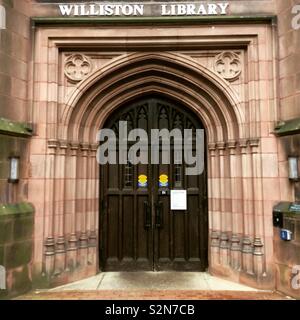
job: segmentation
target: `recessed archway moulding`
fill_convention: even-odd
[[[30,182],[30,190],[41,190],[40,197],[30,191],[30,200],[39,208],[35,246],[35,273],[46,277],[52,283],[66,282],[97,273],[100,248],[97,249],[99,207],[98,203],[99,187],[98,167],[95,159],[97,147],[96,134],[110,114],[125,102],[150,93],[166,96],[192,109],[204,124],[208,136],[209,208],[210,247],[209,252],[211,273],[223,275],[237,281],[243,281],[256,286],[273,287],[272,233],[266,208],[276,200],[263,191],[269,178],[277,179],[272,172],[272,177],[263,175],[264,161],[264,151],[262,141],[274,138],[268,130],[276,119],[276,95],[274,81],[272,27],[263,24],[226,26],[213,29],[208,26],[186,26],[182,28],[162,26],[157,26],[155,32],[144,26],[137,27],[87,28],[73,27],[55,28],[37,27],[35,42],[35,69],[44,72],[35,72],[34,87],[34,120],[37,124],[37,135],[32,141],[31,162],[43,158],[44,168],[33,173]],[[44,145],[43,151],[33,147],[38,142]],[[275,160],[278,153],[267,151]],[[42,50],[48,53],[41,55]]]

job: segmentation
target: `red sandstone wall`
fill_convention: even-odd
[[[6,29],[0,31],[0,117],[19,122],[30,122],[31,104],[28,103],[29,93],[29,64],[31,52],[31,38],[30,17],[31,0],[0,0],[0,5],[4,6],[6,13]],[[14,203],[27,200],[28,158],[28,139],[21,139],[18,137],[11,137],[1,133],[0,138],[0,203]],[[9,165],[9,156],[19,156],[21,163],[20,181],[17,185],[8,183]]]
[[[279,77],[278,81],[279,87],[279,120],[287,120],[300,117],[300,29],[296,30],[293,28],[292,21],[295,15],[292,13],[292,9],[296,4],[300,4],[299,0],[277,0],[278,24],[279,48]],[[274,244],[275,252],[277,289],[289,295],[300,298],[300,289],[292,289],[292,279],[296,277],[292,272],[294,267],[300,264],[300,258],[299,251],[300,241],[299,220],[295,222],[296,227],[294,231],[294,240],[291,242],[285,242],[280,239],[279,234],[279,229],[274,229]],[[298,155],[300,158],[300,135],[295,135],[277,139],[280,153],[279,159],[280,163],[281,187],[281,193],[286,195],[285,200],[289,201],[300,200],[300,183],[295,183],[288,181],[287,174],[287,159],[289,155]],[[288,189],[292,190],[292,194],[288,197]]]
[[[278,22],[279,46],[279,77],[280,81],[279,84],[280,88],[279,92],[280,96],[280,117],[282,120],[286,120],[297,117],[300,117],[300,65],[299,61],[300,57],[300,29],[298,30],[293,29],[292,24],[292,19],[296,15],[292,14],[292,9],[296,4],[300,4],[299,0],[277,0]]]
[[[30,0],[0,0],[0,4],[6,8],[7,30],[0,30],[0,113],[0,117],[3,117],[18,121],[28,121],[29,114],[29,110],[27,102],[28,94],[28,62],[30,58],[30,22],[29,18],[30,14]]]

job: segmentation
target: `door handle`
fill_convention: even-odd
[[[159,201],[156,205],[156,208],[155,212],[156,210],[155,222],[156,228],[162,228],[163,226],[163,218],[162,214],[163,210],[163,203]]]
[[[151,228],[152,226],[151,219],[152,221],[151,216],[151,209],[149,204],[148,201],[144,201],[144,228],[147,229]]]

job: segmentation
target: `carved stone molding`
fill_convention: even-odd
[[[221,156],[224,156],[225,155],[226,143],[224,142],[217,142],[217,148],[219,152],[220,157]]]
[[[241,154],[247,154],[248,144],[248,140],[246,139],[242,139],[239,141],[239,145],[241,152]]]
[[[256,237],[253,244],[254,249],[253,251],[253,255],[259,256],[263,255],[263,244],[260,238],[258,237]]]
[[[68,242],[69,246],[68,247],[68,251],[76,251],[77,249],[77,238],[75,233],[72,233],[70,237]]]
[[[245,236],[242,243],[242,252],[245,253],[252,253],[253,251],[251,239],[247,236]]]
[[[92,144],[90,145],[91,151],[96,152],[98,150],[99,144]]]
[[[51,139],[47,141],[47,144],[50,156],[51,155],[55,155],[57,150],[59,147],[59,142],[57,140]]]
[[[65,251],[65,240],[64,236],[59,236],[56,243],[56,253],[64,253]]]
[[[67,151],[67,150],[69,146],[68,142],[64,140],[60,140],[62,141],[59,141],[60,154],[64,156],[66,155]]]
[[[233,234],[231,240],[231,251],[239,251],[241,250],[240,241],[240,240],[238,236],[239,235]]]
[[[75,142],[72,142],[69,144],[71,152],[71,156],[77,156],[78,151],[79,149],[79,145],[80,147],[79,143]]]
[[[55,239],[52,237],[48,237],[45,241],[45,255],[47,256],[51,256],[55,254]]]
[[[75,83],[81,81],[92,72],[92,64],[91,62],[85,55],[81,54],[73,54],[67,58],[65,62],[64,71],[66,76],[70,81]]]
[[[249,142],[251,147],[258,147],[260,142],[260,139],[258,138],[251,138]]]
[[[81,232],[81,234],[79,240],[79,248],[82,249],[88,248],[88,243],[89,239],[86,232]]]
[[[81,156],[82,154],[82,157],[87,157],[89,156],[90,146],[88,143],[81,143],[80,146],[82,152]]]
[[[216,153],[216,143],[209,143],[208,145],[208,149],[210,153],[211,158],[212,157],[215,157]]]
[[[97,236],[95,231],[91,231],[90,235],[89,236],[89,247],[96,247],[97,245]]]
[[[67,149],[69,145],[68,141],[64,140],[60,140],[59,143],[59,147],[62,149]]]
[[[220,243],[220,248],[223,249],[228,249],[229,244],[228,241],[229,240],[228,236],[224,231],[222,234],[221,232]]]
[[[250,139],[250,144],[249,142],[251,149],[251,153],[253,154],[258,153],[259,150],[260,140],[259,138],[252,138],[254,139]]]
[[[220,235],[219,232],[215,231],[212,231],[211,238],[211,246],[214,247],[219,247],[220,243],[219,239]]]
[[[223,52],[216,56],[214,64],[214,68],[217,73],[223,78],[229,81],[233,81],[239,78],[240,75],[242,71],[242,65],[240,57],[236,53],[228,51],[229,52]]]
[[[229,150],[230,155],[234,155],[236,154],[237,142],[238,141],[232,140],[231,140],[227,142],[227,146]]]
[[[218,150],[225,150],[226,148],[226,143],[224,142],[217,142],[216,146]]]

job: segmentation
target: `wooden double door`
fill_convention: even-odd
[[[206,168],[201,175],[189,176],[185,174],[186,164],[174,164],[174,152],[171,144],[170,164],[151,164],[151,154],[149,150],[149,164],[107,164],[100,167],[101,172],[100,177],[100,267],[101,271],[161,271],[166,270],[189,271],[204,271],[207,267],[208,229],[207,198],[207,185]],[[183,106],[161,97],[149,96],[119,108],[117,112],[111,115],[104,127],[112,129],[118,137],[119,132],[118,121],[127,121],[128,131],[137,128],[143,128],[151,138],[151,129],[198,129],[202,129],[202,125],[198,118]],[[172,211],[170,205],[170,196],[171,190],[187,190],[187,210]]]

